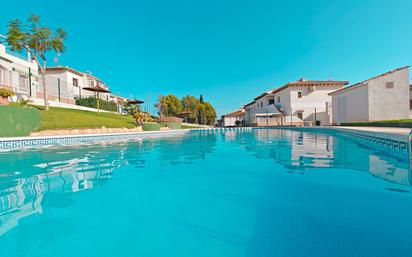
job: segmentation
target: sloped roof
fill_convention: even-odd
[[[291,86],[338,86],[343,86],[348,84],[350,82],[346,81],[324,80],[307,80],[303,78],[300,79],[296,81],[290,82],[286,84],[285,85],[273,90],[271,93],[274,94],[283,90]]]
[[[255,103],[255,101],[253,101],[249,103],[245,105],[243,106],[246,107],[247,107]]]
[[[330,93],[328,94],[331,95],[345,91],[354,87],[355,87],[359,86],[364,85],[369,81],[373,79],[374,79],[388,75],[401,70],[409,68],[410,67],[409,65],[407,66],[401,67],[381,74],[368,79],[362,81],[349,86],[345,87],[342,88],[337,90]]]
[[[68,71],[79,76],[84,76],[84,73],[81,72],[67,66],[57,66],[55,67],[46,67],[46,71]]]
[[[271,93],[271,91],[267,92],[265,92],[258,96],[253,99],[256,100],[257,100]]]
[[[243,110],[241,109],[236,111],[223,115],[225,117],[230,117],[243,115]]]

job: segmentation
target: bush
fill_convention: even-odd
[[[159,117],[159,119],[160,122],[169,123],[182,123],[183,119],[178,117],[172,117],[163,116]]]
[[[171,129],[180,129],[182,128],[182,124],[181,123],[173,122],[160,122],[160,125],[163,126],[161,127],[166,126]]]
[[[14,95],[14,92],[6,88],[0,88],[0,97],[6,98]]]
[[[76,100],[76,105],[94,108],[97,108],[97,103],[96,98],[92,97],[87,98],[77,99]],[[116,112],[117,110],[117,104],[114,102],[110,102],[100,99],[99,100],[99,106],[101,110],[111,111]]]
[[[155,131],[160,130],[161,125],[159,123],[149,122],[145,122],[147,123],[143,123],[142,126],[143,131]]]

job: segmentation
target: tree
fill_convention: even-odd
[[[198,115],[198,124],[200,124],[205,125],[206,121],[206,114],[205,105],[201,103],[200,102],[199,100],[199,105],[197,109]]]
[[[159,99],[159,104],[157,104],[157,108],[159,109],[159,114],[165,116],[178,116],[182,111],[183,107],[181,102],[178,98],[177,96],[170,94],[166,96],[160,96]]]
[[[197,100],[194,96],[188,95],[186,96],[184,96],[181,101],[183,106],[183,110],[190,113],[187,117],[190,123],[197,123],[198,121],[198,111],[200,103],[198,99]]]
[[[130,115],[134,116],[136,113],[140,113],[141,112],[141,108],[139,104],[131,104],[126,102],[124,105],[124,108],[126,112]]]
[[[24,48],[29,53],[31,57],[37,64],[42,77],[44,105],[44,109],[48,111],[48,98],[46,86],[46,80],[45,78],[47,61],[46,54],[51,51],[62,53],[66,50],[63,41],[67,38],[67,34],[64,30],[59,28],[53,33],[50,28],[40,25],[39,16],[33,14],[27,19],[28,25],[23,25],[21,21],[17,19],[10,21],[8,25],[7,39],[7,43],[11,46],[12,50],[21,52]]]
[[[216,112],[214,108],[209,102],[205,102],[204,104],[205,110],[205,121],[207,125],[213,125],[215,124],[216,116]]]
[[[201,93],[199,100],[202,105],[204,102],[202,94]]]

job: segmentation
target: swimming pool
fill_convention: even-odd
[[[320,132],[307,132],[279,129],[256,129],[251,131],[193,132],[168,138],[123,142],[107,145],[93,145],[0,153],[0,256],[177,256],[231,256],[235,257],[300,256],[314,257],[349,256],[373,256],[392,257],[412,256],[412,202],[411,187],[412,179],[408,163],[401,159],[388,156],[378,150],[369,148],[348,137]]]

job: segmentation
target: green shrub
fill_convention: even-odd
[[[92,97],[88,97],[90,98],[86,98],[76,99],[76,105],[94,108],[97,108],[97,103],[96,98]],[[106,101],[101,99],[97,99],[99,100],[99,108],[102,110],[117,112],[117,104],[114,102]]]
[[[161,127],[162,126],[166,126],[171,129],[180,129],[182,128],[182,124],[177,122],[160,122]]]
[[[160,130],[161,125],[159,123],[149,122],[145,122],[147,123],[143,123],[142,126],[143,131],[155,131]]]
[[[0,88],[0,97],[5,97],[3,98],[9,97],[14,95],[14,92],[6,88]]]

